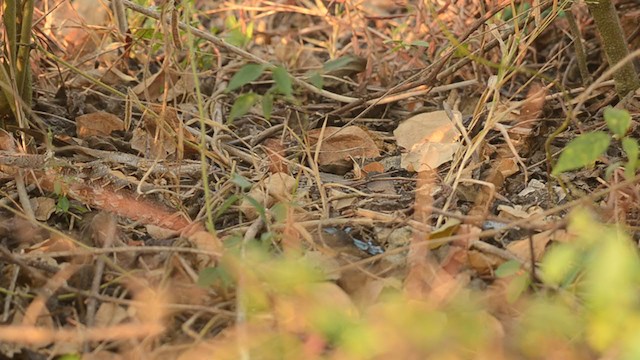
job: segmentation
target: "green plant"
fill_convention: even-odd
[[[0,53],[0,116],[5,117],[11,114],[17,121],[18,125],[26,127],[23,111],[23,107],[30,108],[32,93],[30,63],[29,59],[31,46],[31,30],[34,7],[34,0],[5,0],[3,4],[2,13],[4,36],[5,41]]]
[[[640,153],[639,146],[637,140],[626,135],[631,124],[631,116],[627,111],[609,107],[604,110],[604,119],[612,135],[604,131],[595,131],[582,134],[574,139],[566,146],[554,168],[552,174],[556,176],[564,172],[572,170],[579,169],[594,163],[608,149],[612,139],[617,139],[621,141],[621,145],[627,156],[627,161],[625,165],[625,177],[630,178],[634,175],[638,165],[638,157]],[[619,164],[614,164],[609,170],[613,170]]]
[[[293,100],[293,91],[291,75],[282,67],[278,66],[269,68],[263,65],[257,64],[247,64],[242,67],[231,79],[225,92],[228,93],[256,80],[262,75],[265,70],[270,69],[274,85],[261,96],[253,92],[248,92],[237,97],[231,109],[228,120],[229,123],[247,113],[254,104],[260,100],[262,101],[263,116],[268,120],[270,117],[273,106],[274,96],[278,94],[282,95],[286,100]]]

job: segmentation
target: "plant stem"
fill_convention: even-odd
[[[614,6],[611,0],[600,0],[596,1],[586,1],[587,5],[594,19],[596,25],[601,36],[604,50],[610,67],[612,66],[628,55],[628,48],[621,25]],[[632,62],[629,62],[613,75],[618,96],[622,98],[630,92],[640,88],[640,80]]]

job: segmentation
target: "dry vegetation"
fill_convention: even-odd
[[[637,301],[639,267],[632,239],[600,223],[615,224],[633,234],[637,228],[639,196],[634,164],[624,162],[628,149],[615,138],[607,154],[585,169],[554,176],[550,173],[564,145],[578,134],[605,128],[602,111],[609,105],[628,110],[636,122],[640,99],[635,93],[619,100],[592,20],[583,2],[470,0],[376,1],[249,0],[245,1],[113,1],[114,12],[106,1],[35,1],[31,58],[33,105],[17,102],[22,116],[4,115],[0,148],[0,358],[129,359],[407,359],[616,358],[638,355],[637,326],[640,316]],[[640,48],[639,2],[620,0],[616,3],[631,52]],[[637,138],[636,123],[632,120],[627,136]]]

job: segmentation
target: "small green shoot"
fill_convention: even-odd
[[[273,91],[271,89],[265,93],[262,98],[262,107],[263,115],[267,121],[270,120],[273,109],[274,97]]]
[[[237,20],[235,16],[228,16],[225,21],[225,26],[228,31],[228,33],[224,40],[235,46],[243,48],[247,46],[250,42],[253,36],[254,23],[250,22],[243,31],[243,27],[241,23]]]
[[[528,288],[531,282],[529,274],[522,269],[520,262],[514,260],[510,260],[500,265],[496,270],[495,273],[498,278],[511,278],[506,289],[507,300],[512,303],[516,301]]]
[[[631,124],[631,117],[628,111],[614,108],[612,107],[607,107],[604,111],[604,118],[607,125],[610,131],[615,134],[619,138],[623,138],[626,134]]]
[[[198,275],[197,281],[197,285],[201,287],[206,288],[216,285],[227,289],[231,288],[234,284],[234,280],[230,273],[225,270],[224,266],[219,266],[215,267],[207,267],[202,269]]]
[[[225,90],[226,94],[241,87],[251,82],[257,80],[261,76],[265,69],[264,65],[256,64],[249,64],[242,66],[239,71],[234,74]]]
[[[234,120],[248,113],[251,108],[258,100],[258,95],[252,92],[240,95],[233,104],[228,117],[227,123],[231,124]]]
[[[521,266],[519,262],[514,260],[509,260],[502,264],[496,269],[495,274],[498,278],[503,278],[511,276],[516,274],[521,270]]]
[[[290,76],[286,70],[282,67],[278,66],[273,71],[273,78],[275,82],[275,90],[281,94],[288,98],[292,96],[293,91],[292,86],[292,81]]]
[[[236,173],[234,173],[231,178],[231,182],[239,187],[244,190],[248,190],[252,187],[252,183],[249,180],[242,176]]]
[[[610,137],[606,132],[598,131],[583,134],[574,139],[569,143],[561,154],[559,159],[552,173],[554,175],[571,170],[579,169],[594,163],[607,149],[611,141]]]
[[[68,213],[69,211],[70,206],[70,202],[68,198],[66,196],[62,195],[60,196],[59,196],[56,204],[56,208],[58,212],[64,213]]]
[[[574,139],[566,146],[554,168],[552,174],[556,176],[564,172],[582,168],[591,165],[601,156],[605,153],[609,146],[612,139],[621,139],[621,145],[627,156],[627,162],[625,165],[625,177],[630,178],[634,175],[637,168],[638,158],[640,153],[639,146],[636,140],[627,136],[631,123],[631,115],[625,110],[616,109],[608,106],[604,111],[604,119],[612,135],[602,131],[598,131],[582,134]]]

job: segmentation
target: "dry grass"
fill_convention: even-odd
[[[521,5],[508,1],[225,1],[165,2],[155,7],[122,0],[127,16],[115,17],[103,2],[58,2],[38,1],[34,25],[37,46],[32,55],[36,104],[28,115],[31,129],[10,129],[0,137],[1,212],[0,221],[0,353],[8,357],[75,355],[79,358],[216,358],[504,358],[545,356],[569,359],[615,356],[616,349],[594,349],[554,328],[544,338],[533,324],[529,333],[520,331],[537,294],[550,290],[536,271],[547,246],[566,242],[566,213],[588,205],[601,219],[637,228],[637,179],[606,178],[603,163],[565,179],[563,188],[547,173],[558,151],[574,133],[603,126],[599,110],[616,101],[591,22],[578,4],[573,10],[584,44],[586,64],[596,82],[584,84],[575,59],[571,27],[560,10],[568,11],[569,2],[532,1],[532,11],[509,17]],[[401,150],[392,134],[400,122],[416,114],[444,109],[460,145],[440,167],[413,172],[399,166]],[[238,89],[225,91],[234,75],[249,63],[262,65],[265,71]],[[259,100],[232,122],[228,115],[247,93]],[[516,263],[522,276],[498,277],[495,270],[508,261]],[[75,121],[82,114],[108,112],[87,123]],[[277,89],[289,80],[293,87],[292,97]],[[261,105],[273,94],[272,110],[267,114]],[[620,2],[628,13],[637,14],[637,5]],[[330,69],[322,64],[342,58],[343,64]],[[637,31],[629,28],[630,44],[637,44]],[[274,66],[284,67],[288,75],[278,78]],[[314,74],[323,76],[324,88],[316,87]],[[625,28],[634,19],[623,16]],[[523,277],[532,281],[518,288]]]

